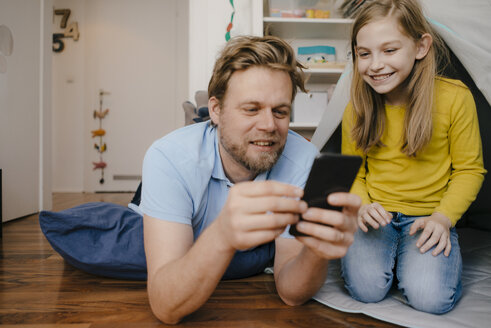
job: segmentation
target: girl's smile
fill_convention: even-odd
[[[370,75],[370,76],[373,80],[378,82],[379,81],[385,81],[393,75],[393,73],[389,73],[387,74],[382,74],[374,75]]]

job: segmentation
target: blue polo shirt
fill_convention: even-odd
[[[179,129],[154,142],[147,151],[143,162],[142,197],[140,209],[147,215],[158,219],[192,225],[195,240],[205,228],[213,222],[220,212],[227,199],[229,190],[233,185],[225,175],[219,153],[217,131],[208,121],[187,126]],[[275,166],[270,170],[257,176],[255,181],[266,180],[274,180],[298,186],[304,187],[313,161],[318,152],[317,148],[304,138],[293,131],[289,131],[286,144],[283,152]]]

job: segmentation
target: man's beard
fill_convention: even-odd
[[[273,152],[264,152],[260,153],[258,157],[252,158],[247,156],[247,144],[234,144],[230,143],[228,139],[224,137],[222,133],[220,133],[220,142],[225,151],[232,157],[235,161],[243,166],[252,173],[257,174],[255,175],[268,171],[275,165],[282,153],[285,145],[284,144],[277,150]],[[278,143],[278,137],[275,137],[273,142]]]

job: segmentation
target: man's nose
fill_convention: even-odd
[[[257,125],[258,129],[266,131],[274,131],[276,128],[276,124],[272,109],[268,108],[261,111],[261,115],[259,117],[259,121]]]

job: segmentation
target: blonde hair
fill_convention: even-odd
[[[425,57],[416,61],[412,70],[405,83],[408,91],[408,101],[406,105],[406,109],[401,151],[409,156],[414,156],[428,144],[431,138],[433,126],[432,121],[433,92],[435,78],[438,73],[438,62],[444,59],[448,59],[448,51],[443,42],[433,30],[425,18],[421,6],[417,0],[379,0],[370,2],[361,9],[354,22],[351,35],[351,46],[354,67],[352,84],[350,94],[354,112],[354,125],[352,131],[352,136],[358,148],[366,154],[373,146],[383,146],[381,138],[385,128],[385,109],[384,96],[377,93],[364,81],[357,68],[358,61],[355,50],[357,45],[356,40],[357,35],[361,28],[376,20],[390,16],[396,18],[401,28],[402,32],[416,42],[426,33],[430,34],[433,39],[433,43]]]
[[[305,67],[296,60],[294,51],[288,43],[278,37],[270,36],[261,37],[251,36],[239,36],[233,38],[226,44],[214,66],[213,73],[208,86],[208,93],[209,97],[215,97],[222,104],[228,87],[228,82],[235,71],[244,70],[253,66],[260,66],[276,70],[287,72],[289,74],[292,84],[292,103],[294,99],[298,88],[306,93],[303,72],[300,70]]]

